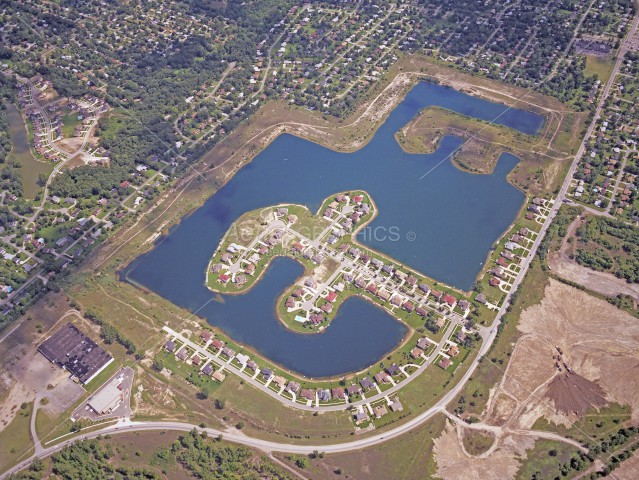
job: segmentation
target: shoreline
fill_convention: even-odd
[[[279,295],[275,305],[276,317],[287,329],[296,333],[307,334],[323,333],[330,325],[336,316],[340,306],[348,298],[352,296],[368,297],[359,293],[352,293],[339,302],[337,310],[328,315],[330,319],[325,327],[320,330],[313,332],[299,331],[293,328],[281,316],[278,308],[286,295],[297,285],[300,280],[311,273],[306,265],[294,255],[284,250],[280,253],[269,257],[267,262],[251,284],[245,289],[239,289],[235,291],[221,291],[209,285],[209,272],[214,258],[221,250],[229,233],[234,230],[234,226],[246,215],[258,210],[271,209],[275,210],[280,207],[300,207],[309,212],[313,218],[318,218],[322,209],[331,199],[340,194],[357,192],[365,194],[372,207],[372,215],[353,230],[347,243],[359,247],[365,251],[383,258],[386,263],[390,263],[419,277],[423,278],[425,282],[431,283],[433,287],[437,287],[454,292],[469,300],[472,292],[472,288],[466,292],[453,286],[438,281],[416,269],[408,266],[392,257],[386,253],[370,247],[357,240],[357,234],[371,224],[378,215],[379,210],[372,196],[365,190],[356,190],[333,193],[325,198],[315,214],[305,205],[291,203],[283,203],[258,209],[244,214],[232,223],[220,241],[207,265],[205,272],[205,285],[207,289],[216,294],[225,295],[240,295],[249,293],[262,278],[270,267],[273,260],[278,257],[290,258],[305,267],[302,276],[296,278],[292,285],[287,288]],[[380,307],[390,315],[394,316],[391,311],[369,299],[370,303]],[[269,230],[265,229],[257,235],[262,236]],[[484,267],[477,275],[481,276],[484,272]],[[503,237],[508,230],[499,237]]]
[[[287,122],[281,122],[267,127],[253,137],[253,141],[258,140],[262,137],[267,137],[267,142],[235,165],[231,171],[225,175],[222,181],[215,190],[205,195],[191,208],[187,212],[180,215],[178,219],[171,220],[168,225],[169,230],[179,225],[184,218],[199,208],[228,182],[243,167],[249,163],[283,133],[287,133],[338,152],[350,152],[357,151],[370,142],[378,128],[382,125],[388,116],[414,87],[418,83],[423,81],[446,86],[470,95],[511,106],[511,102],[500,101],[488,95],[482,95],[475,90],[468,91],[456,88],[447,82],[441,82],[438,78],[426,73],[416,72],[399,72],[396,77],[401,74],[410,77],[410,82],[402,87],[402,93],[396,96],[391,108],[385,111],[381,120],[376,120],[366,132],[365,141],[352,148],[337,148],[332,145],[325,145],[320,141],[309,136],[293,132],[287,131]],[[227,161],[244,150],[249,141],[233,152],[231,156],[220,164],[212,166],[204,171],[205,175],[223,167]],[[393,85],[394,78],[381,91],[374,101],[365,108],[359,118],[354,122],[348,125],[339,125],[340,128],[344,128],[362,120],[366,111],[374,105],[375,100]],[[127,268],[133,260],[155,248],[155,246],[164,240],[168,235],[161,233],[155,242],[134,257],[123,269]],[[179,180],[174,189],[182,188],[185,192],[196,177],[192,176]],[[210,162],[210,153],[220,145],[224,146],[226,140],[231,137],[237,130],[232,132],[198,161],[206,164],[207,157]],[[156,293],[140,286],[128,279],[124,281],[146,293]],[[532,111],[540,110],[547,112],[552,110],[528,102],[526,103],[535,107]],[[256,352],[258,356],[265,358],[271,363],[276,363],[261,354],[251,347],[243,346],[247,350]],[[409,336],[387,353],[393,352],[405,344]],[[467,292],[454,288],[454,290],[467,296],[472,293],[472,289]],[[232,338],[222,329],[214,327],[205,320],[206,324]],[[433,280],[434,284],[439,285],[439,282],[426,275],[416,272],[428,279]],[[313,128],[326,129],[330,126],[314,126]],[[485,273],[485,267],[479,272],[478,277]],[[295,375],[301,378],[308,378],[296,372]],[[354,241],[357,245],[367,248],[359,242]],[[282,370],[288,372],[290,371],[277,364]],[[360,372],[349,372],[349,376]],[[508,231],[507,229],[500,238]],[[492,254],[490,250],[487,255]],[[247,122],[251,121],[250,117]],[[473,173],[465,169],[469,173]]]

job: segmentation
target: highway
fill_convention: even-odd
[[[498,327],[510,303],[511,296],[518,289],[543,238],[564,200],[572,178],[580,159],[586,148],[589,138],[593,132],[597,121],[628,47],[628,40],[634,36],[639,24],[639,16],[636,16],[619,50],[616,63],[610,78],[604,88],[591,123],[569,169],[559,193],[527,257],[523,259],[520,272],[513,283],[491,327],[483,331],[483,341],[475,360],[457,384],[442,396],[436,404],[407,422],[388,431],[353,441],[326,445],[299,445],[269,441],[250,437],[238,432],[225,432],[209,428],[202,428],[188,423],[163,421],[141,422],[124,419],[116,424],[85,434],[80,434],[59,444],[50,447],[40,446],[39,458],[53,454],[78,439],[89,439],[102,435],[141,431],[161,431],[165,430],[188,431],[196,429],[214,437],[221,435],[226,440],[269,452],[275,451],[298,454],[309,454],[316,450],[328,453],[338,453],[359,450],[377,445],[398,437],[421,425],[440,412],[458,395],[479,364],[478,360],[484,356],[496,339]],[[32,455],[0,476],[1,480],[29,465],[36,456]]]

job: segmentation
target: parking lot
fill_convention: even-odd
[[[71,417],[72,421],[76,421],[82,418],[85,418],[91,421],[99,421],[112,418],[128,418],[131,412],[130,403],[131,391],[133,383],[134,372],[129,366],[120,370],[115,374],[73,412]],[[107,388],[112,389],[113,386],[122,392],[122,398],[113,409],[103,413],[98,413],[91,407],[92,401],[99,397],[101,393],[105,392]]]

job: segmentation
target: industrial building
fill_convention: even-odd
[[[87,384],[109,365],[114,358],[72,324],[69,323],[49,337],[38,347],[38,351],[53,363],[67,370],[83,384]]]

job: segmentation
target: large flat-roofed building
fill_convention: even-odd
[[[88,405],[93,411],[99,415],[109,413],[117,407],[124,399],[124,394],[113,381],[102,389],[89,400]]]
[[[72,324],[69,323],[57,332],[49,337],[38,347],[38,351],[44,355],[51,362],[67,370],[83,384],[88,383],[113,361],[113,357],[104,350]]]

